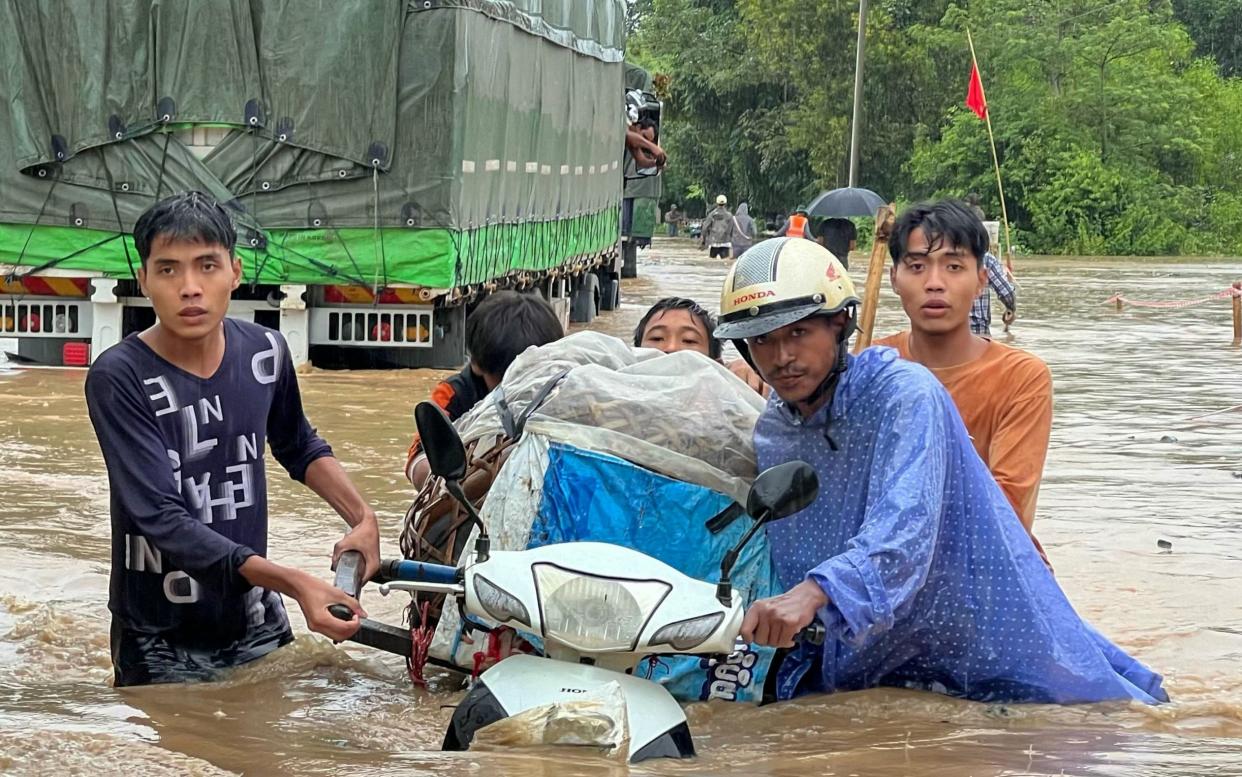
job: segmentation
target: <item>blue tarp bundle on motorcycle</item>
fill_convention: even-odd
[[[587,540],[610,543],[632,548],[662,561],[693,578],[714,582],[719,579],[720,560],[750,526],[750,518],[741,516],[716,535],[705,529],[705,523],[734,504],[732,498],[703,487],[664,477],[617,458],[556,443],[550,447],[540,507],[531,527],[528,547]],[[773,654],[772,649],[751,647],[721,661],[685,656],[665,656],[636,668],[636,673],[661,682],[680,700],[725,699],[758,703],[762,697],[763,685]],[[766,538],[761,532],[743,552],[730,577],[746,603],[780,593]]]

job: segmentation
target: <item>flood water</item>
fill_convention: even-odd
[[[902,775],[1242,775],[1242,406],[1242,351],[1232,349],[1228,300],[1183,310],[1116,310],[1104,301],[1116,291],[1135,299],[1191,299],[1218,291],[1242,276],[1242,261],[1031,259],[1019,263],[1020,317],[1008,342],[1036,353],[1051,365],[1056,385],[1055,426],[1036,527],[1070,599],[1100,630],[1165,675],[1174,703],[1158,708],[1116,705],[1063,708],[972,704],[921,693],[880,690],[821,697],[759,709],[712,703],[687,709],[701,756],[688,762],[659,761],[628,769],[633,774]],[[296,643],[214,685],[111,689],[106,598],[109,551],[108,493],[103,465],[85,412],[81,371],[6,371],[0,366],[0,774],[249,775],[598,775],[626,773],[627,767],[590,754],[570,751],[448,754],[437,752],[456,692],[447,681],[431,692],[412,690],[399,660],[359,647],[338,647],[307,633],[294,606]],[[396,555],[399,523],[412,493],[401,474],[414,403],[427,395],[439,372],[333,373],[316,371],[301,378],[308,414],[380,513],[385,555]],[[641,257],[641,279],[625,282],[623,310],[599,318],[592,327],[625,336],[651,301],[667,294],[694,296],[714,307],[725,264],[707,259],[687,242],[659,242]],[[328,576],[329,551],[345,525],[309,492],[288,480],[269,457],[272,557]],[[372,616],[398,623],[401,602],[370,593],[362,600]],[[878,332],[895,332],[903,318],[886,282]],[[853,272],[861,287],[863,258]]]

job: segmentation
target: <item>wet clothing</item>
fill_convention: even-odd
[[[776,234],[778,236],[797,237],[801,237],[805,239],[812,240],[809,218],[795,214],[786,220]]]
[[[279,594],[251,586],[238,570],[251,555],[265,555],[268,527],[264,450],[269,440],[275,457],[295,480],[303,481],[309,464],[333,453],[306,420],[289,350],[279,332],[227,318],[223,321],[226,343],[224,358],[215,374],[204,380],[165,361],[135,334],[102,353],[88,373],[85,389],[88,408],[109,476],[112,550],[109,608],[113,615],[112,642],[117,685],[209,679],[214,671],[256,659],[293,639]]]
[[[431,393],[430,400],[443,409],[451,420],[455,421],[479,403],[489,392],[485,380],[473,371],[469,363],[459,372],[438,384]],[[421,440],[416,432],[407,453],[406,472],[407,479],[413,480],[412,472],[414,461],[422,452]]]
[[[731,240],[733,258],[739,257],[754,244],[757,237],[757,230],[754,220],[750,217],[747,203],[741,203],[734,218],[734,227]]]
[[[732,250],[730,246],[714,246],[709,249],[709,258],[718,258],[729,259],[731,255]]]
[[[282,629],[275,622],[254,630],[245,638],[216,647],[196,643],[194,630],[187,633],[146,632],[125,628],[113,617],[110,633],[110,646],[114,669],[114,687],[219,680],[225,670],[253,661],[293,641],[293,636],[286,621]],[[270,596],[280,597],[273,592],[267,592]]]
[[[970,321],[972,333],[986,336],[990,334],[991,317],[990,298],[991,291],[995,291],[998,297],[1007,310],[1011,312],[1016,309],[1016,287],[1009,279],[1000,261],[992,253],[986,253],[983,260],[988,275],[989,287],[984,289],[973,302],[970,314]]]
[[[671,209],[665,216],[665,220],[668,230],[668,237],[677,237],[680,224],[684,222],[685,218],[684,214],[680,211],[676,209]]]
[[[1050,438],[1053,407],[1053,386],[1051,373],[1045,363],[1033,354],[989,340],[987,349],[982,356],[967,363],[930,370],[949,392],[977,452],[996,480],[1043,557],[1047,556],[1032,531],[1040,485]],[[873,344],[895,348],[903,359],[911,360],[908,331],[878,340]]]
[[[701,244],[710,248],[731,247],[731,237],[734,231],[733,216],[724,206],[716,206],[707,216],[702,223],[702,231],[700,239]]]
[[[779,697],[881,686],[917,688],[980,701],[1074,703],[1112,699],[1167,700],[1160,677],[1097,633],[1077,615],[1030,542],[1005,497],[974,450],[948,393],[925,368],[899,359],[895,350],[875,347],[851,357],[831,402],[807,420],[774,395],[754,430],[760,470],[799,458],[815,467],[822,488],[808,509],[766,527],[778,575],[785,590],[808,579],[815,581],[830,599],[817,615],[828,631],[823,647],[802,643],[783,661],[775,688]]]

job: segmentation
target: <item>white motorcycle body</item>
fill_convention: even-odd
[[[663,654],[732,654],[744,614],[740,595],[733,590],[729,607],[718,602],[716,585],[690,578],[666,564],[630,548],[595,542],[576,542],[519,551],[496,551],[483,562],[467,562],[464,578],[464,608],[468,615],[542,637],[547,657],[512,656],[487,669],[459,707],[445,741],[445,749],[465,749],[479,727],[542,705],[571,701],[613,682],[619,683],[625,699],[630,735],[630,761],[635,762],[652,757],[689,757],[694,751],[683,710],[663,685],[627,673],[643,656]]]

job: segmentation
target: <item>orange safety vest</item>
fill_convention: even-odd
[[[807,217],[796,214],[790,217],[789,224],[786,234],[787,237],[806,237],[806,232],[808,221]]]

